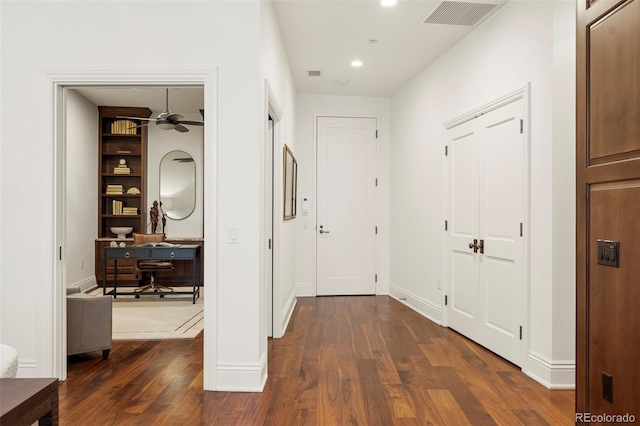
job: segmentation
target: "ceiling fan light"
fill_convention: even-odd
[[[175,126],[175,124],[167,122],[156,122],[157,126],[164,130],[172,130]]]

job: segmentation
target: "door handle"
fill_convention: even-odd
[[[473,249],[474,253],[478,253],[478,250],[480,253],[484,253],[484,240],[480,240],[478,244],[478,239],[474,239],[472,243],[469,243],[469,248],[472,249]]]
[[[330,233],[330,231],[326,231],[322,229],[321,230],[320,228],[319,233],[323,234],[327,233],[326,234]]]

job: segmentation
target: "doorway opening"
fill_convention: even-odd
[[[101,86],[65,87],[63,92],[65,121],[64,199],[65,207],[64,237],[65,285],[79,292],[89,292],[95,296],[111,291],[114,277],[113,261],[104,262],[104,248],[111,244],[134,245],[133,234],[161,233],[166,243],[198,245],[204,253],[203,224],[203,126],[187,124],[199,122],[204,106],[204,88],[200,86],[172,86],[168,87],[144,86],[115,87]],[[203,275],[200,260],[173,260],[169,270],[153,274],[159,285],[164,287],[168,297],[147,290],[135,295],[140,303],[129,303],[135,288],[141,288],[148,281],[135,266],[136,261],[118,260],[118,292],[121,297],[113,297],[113,340],[159,340],[191,336],[202,330],[204,291],[200,290],[197,303],[189,304],[191,297],[182,295],[190,292],[195,280],[201,281]],[[169,110],[186,123],[180,130],[164,129],[151,120]],[[117,115],[131,115],[137,111],[150,112],[150,120],[136,120],[137,127],[115,126],[134,122]],[[158,202],[162,220],[155,230],[148,209]],[[125,213],[114,210],[116,202],[124,206]],[[167,156],[175,156],[180,162],[167,160]],[[117,236],[114,230],[131,231]],[[120,191],[110,191],[109,186],[120,187]],[[194,266],[201,272],[195,275]]]
[[[114,72],[97,73],[93,71],[54,71],[46,73],[47,86],[45,108],[45,118],[47,125],[45,146],[52,147],[45,152],[45,173],[52,177],[50,184],[51,197],[44,202],[43,210],[51,212],[52,221],[48,224],[50,240],[44,242],[45,246],[52,247],[54,255],[45,260],[45,269],[49,269],[53,278],[50,285],[45,283],[41,320],[43,329],[53,329],[51,334],[43,333],[40,343],[41,358],[50,360],[50,366],[42,366],[44,371],[62,380],[66,379],[66,265],[67,259],[62,256],[66,248],[66,217],[68,209],[65,204],[66,139],[65,90],[73,88],[109,86],[113,87],[150,86],[202,86],[204,90],[205,129],[203,135],[202,161],[213,165],[217,163],[216,140],[216,70],[210,70],[167,73],[160,74],[156,71]],[[217,190],[214,167],[203,170],[203,186],[208,189],[202,201],[204,240],[216,241]],[[216,360],[216,326],[215,315],[210,314],[204,316],[204,390],[216,390],[215,370]],[[203,277],[204,285],[213,294],[216,289],[216,250],[214,246],[208,248],[202,261],[207,274]],[[204,311],[210,313],[215,311],[215,300],[209,297],[205,302]],[[95,186],[95,176],[92,180]]]

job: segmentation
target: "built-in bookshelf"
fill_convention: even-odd
[[[99,193],[98,208],[99,238],[112,238],[116,236],[110,231],[110,227],[133,227],[133,232],[144,232],[146,223],[146,209],[147,130],[147,126],[137,127],[148,122],[143,120],[125,119],[117,117],[137,117],[148,118],[151,114],[151,109],[139,107],[115,107],[99,106],[99,164],[98,177]]]

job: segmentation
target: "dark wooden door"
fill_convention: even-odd
[[[578,0],[577,5],[577,293],[577,354],[576,413],[620,415],[630,413],[640,420],[640,0],[611,1],[605,0]]]

